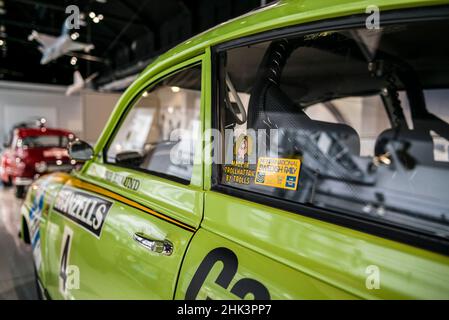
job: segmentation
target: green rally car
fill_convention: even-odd
[[[32,245],[39,285],[46,298],[57,299],[381,299],[449,298],[449,41],[449,1],[422,0],[281,0],[196,36],[157,58],[123,94],[94,149],[80,140],[71,145],[71,157],[86,164],[70,174],[56,173],[41,178],[31,186],[22,208],[22,238]]]

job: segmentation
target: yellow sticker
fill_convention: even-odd
[[[298,159],[272,158],[262,157],[258,159],[255,184],[279,188],[291,190],[297,190],[301,161]]]

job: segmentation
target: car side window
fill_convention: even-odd
[[[191,178],[195,146],[197,142],[200,128],[201,78],[201,67],[197,65],[180,71],[167,77],[148,90],[144,91],[128,112],[115,135],[106,153],[107,162],[133,169],[141,170],[189,184]]]
[[[448,78],[449,60],[447,43],[435,43],[419,30],[435,29],[443,34],[449,31],[449,21],[412,22],[399,26],[385,26],[374,33],[366,28],[321,32],[304,36],[288,37],[219,51],[219,125],[223,143],[215,173],[219,185],[238,194],[239,189],[268,199],[273,198],[282,200],[290,208],[296,205],[325,209],[347,216],[377,221],[438,237],[449,239],[449,201],[447,194],[449,183],[448,141],[449,137]],[[418,52],[408,48],[426,48]]]

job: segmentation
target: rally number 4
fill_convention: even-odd
[[[59,290],[61,294],[65,297],[67,294],[67,286],[69,263],[69,259],[71,244],[73,236],[73,232],[70,228],[66,226],[64,230],[62,241],[61,254],[59,272]]]

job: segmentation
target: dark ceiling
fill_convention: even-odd
[[[180,42],[219,23],[247,12],[259,6],[262,1],[256,0],[129,0],[0,0],[0,67],[0,80],[10,80],[43,83],[68,84],[72,83],[74,70],[79,70],[84,77],[96,72],[100,72],[95,82],[102,84],[140,71],[150,59]],[[63,23],[67,16],[65,10],[68,5],[77,5],[86,16],[87,25],[78,30],[80,36],[77,41],[92,43],[96,46],[90,54],[102,58],[104,62],[89,62],[79,58],[75,66],[70,64],[71,56],[64,56],[44,66],[40,65],[41,54],[38,50],[37,42],[27,41],[32,30],[56,36],[60,36]],[[96,24],[89,15],[90,11],[105,18]]]

